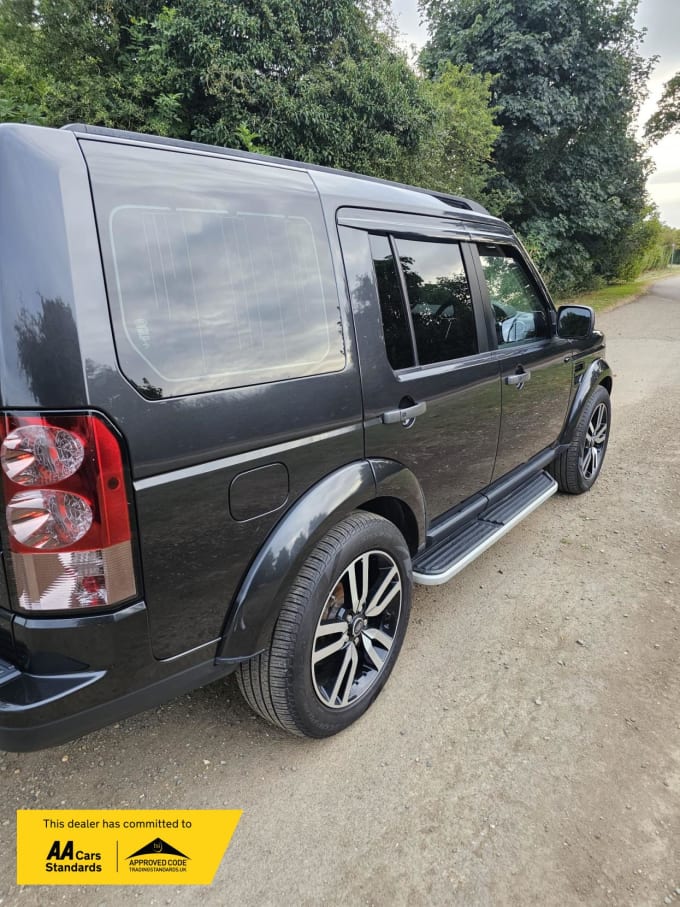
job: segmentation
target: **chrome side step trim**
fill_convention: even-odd
[[[423,585],[439,585],[445,583],[462,570],[547,500],[559,489],[557,483],[553,478],[551,486],[544,491],[521,510],[506,523],[498,526],[498,530],[451,564],[444,572],[433,574],[425,574],[414,571],[413,576],[414,582]],[[484,519],[482,513],[477,519]]]

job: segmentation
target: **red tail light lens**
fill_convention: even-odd
[[[122,450],[118,436],[100,417],[90,414],[34,414],[14,413],[4,415],[0,454],[7,523],[18,604],[22,609],[44,611],[111,606],[136,596],[130,509],[126,487]]]

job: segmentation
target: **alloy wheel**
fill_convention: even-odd
[[[584,479],[589,481],[597,475],[603,459],[608,435],[608,415],[605,403],[599,403],[595,408],[591,416],[586,433],[583,449],[579,462],[579,468]]]
[[[312,650],[311,665],[314,688],[319,699],[325,706],[335,709],[346,708],[368,693],[375,683],[387,662],[399,625],[402,597],[402,583],[400,573],[395,561],[386,551],[374,550],[363,553],[349,564],[335,583],[322,611],[315,633]]]

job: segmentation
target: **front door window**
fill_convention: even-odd
[[[487,285],[495,322],[498,346],[550,338],[550,329],[545,308],[528,272],[512,248],[492,245],[479,245],[480,259]]]

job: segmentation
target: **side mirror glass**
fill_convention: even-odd
[[[557,333],[559,337],[566,339],[581,339],[589,337],[594,332],[595,318],[593,309],[587,306],[575,305],[566,305],[560,307],[557,312]]]

